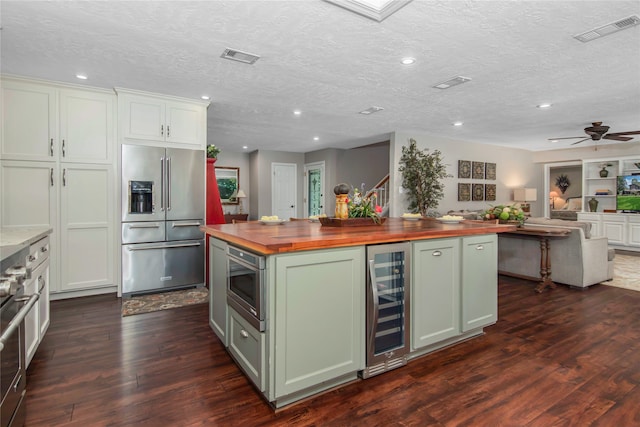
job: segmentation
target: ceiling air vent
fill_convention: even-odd
[[[572,37],[582,42],[588,42],[593,40],[616,32],[625,29],[635,26],[640,24],[640,18],[634,15],[629,17],[585,32]]]
[[[457,76],[448,80],[437,84],[433,86],[434,88],[443,89],[447,89],[453,86],[454,86],[467,82],[471,80],[471,78],[461,76]]]
[[[233,49],[226,48],[220,57],[222,58],[232,60],[249,64],[255,63],[260,57],[260,56],[253,54]]]
[[[359,114],[368,115],[384,110],[384,108],[382,107],[377,106],[373,106],[365,110],[359,112]]]

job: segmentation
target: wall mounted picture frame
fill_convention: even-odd
[[[458,178],[467,178],[467,179],[471,178],[471,161],[465,160],[459,160],[458,163]]]
[[[221,166],[219,167],[215,167],[216,180],[218,187],[222,204],[225,205],[236,205],[240,203],[236,195],[239,188],[239,167],[227,167]]]
[[[484,184],[472,184],[472,200],[475,201],[480,201],[484,200]]]
[[[458,201],[471,201],[471,184],[467,183],[458,183]]]
[[[496,199],[496,184],[485,184],[485,200],[488,201],[495,201]]]
[[[472,164],[472,178],[475,179],[484,179],[485,171],[485,163],[483,162],[479,162],[473,161]]]
[[[490,180],[496,180],[496,163],[487,163],[489,162],[485,163],[485,179]]]

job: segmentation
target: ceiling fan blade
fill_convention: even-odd
[[[633,137],[628,137],[616,135],[608,134],[604,136],[603,139],[615,140],[620,141],[628,141],[633,139]]]
[[[624,132],[615,132],[609,133],[606,135],[635,135],[640,134],[640,130],[636,131]]]
[[[584,141],[591,140],[591,138],[587,138],[583,139],[583,140],[572,143],[571,145],[575,145],[580,143]]]
[[[578,136],[574,137],[570,137],[554,138],[550,138],[547,140],[556,140],[567,139],[571,139],[584,138],[584,136]]]

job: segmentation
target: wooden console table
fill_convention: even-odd
[[[248,217],[248,214],[224,214],[224,217],[225,223],[232,223],[232,220],[241,221],[247,221]]]
[[[551,276],[550,241],[551,238],[566,237],[571,233],[570,229],[554,227],[530,227],[524,226],[508,232],[504,235],[512,235],[521,236],[525,238],[537,238],[540,242],[540,271],[541,281],[535,289],[540,294],[546,287],[555,288],[556,284],[552,281]]]

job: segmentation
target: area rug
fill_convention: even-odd
[[[611,286],[640,291],[640,256],[624,255],[616,254],[614,261],[614,280],[602,282],[603,285]]]
[[[137,296],[122,300],[122,317],[138,314],[182,307],[190,305],[199,304],[208,302],[208,289],[204,287],[190,289]]]

